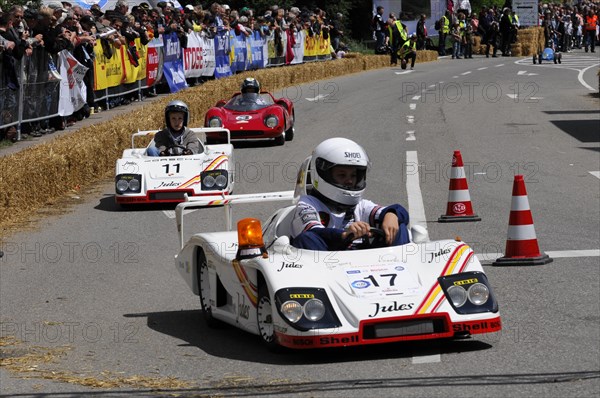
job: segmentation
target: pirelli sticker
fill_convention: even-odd
[[[295,299],[311,299],[315,297],[314,294],[290,294],[290,298]]]
[[[453,284],[457,286],[465,285],[469,284],[473,284],[478,282],[478,279],[474,278],[470,279],[463,280],[457,281],[456,280]]]

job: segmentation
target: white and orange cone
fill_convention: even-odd
[[[464,165],[460,151],[456,150],[453,155],[447,207],[446,214],[439,217],[438,222],[482,221],[480,217],[473,213],[473,209],[468,188],[468,185],[464,170]]]
[[[533,220],[529,204],[525,185],[523,175],[515,175],[512,195],[511,210],[509,218],[508,235],[506,244],[505,255],[494,262],[493,265],[497,266],[506,265],[540,265],[549,263],[554,260],[540,251],[534,228]]]

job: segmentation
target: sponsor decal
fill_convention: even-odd
[[[282,262],[280,267],[277,272],[281,272],[284,268],[289,268],[300,269],[304,266],[302,264],[296,263],[292,261],[293,262]]]
[[[241,121],[247,121],[253,118],[252,117],[251,115],[241,115],[236,117],[236,120]]]
[[[300,216],[302,223],[305,224],[311,221],[318,221],[318,217],[316,213],[309,213]]]
[[[354,274],[361,273],[361,271],[359,270],[347,270],[346,273],[349,274]]]
[[[473,284],[478,282],[478,280],[477,278],[473,278],[471,279],[456,281],[453,284],[457,286],[459,286],[469,284]]]
[[[164,188],[169,188],[178,187],[179,185],[179,183],[172,181],[168,182],[162,182],[157,186],[153,189]]]
[[[405,268],[401,266],[397,266],[393,268],[398,271],[402,271],[406,269]]]
[[[250,307],[249,305],[245,303],[245,296],[238,293],[238,316],[247,320],[249,319],[249,315]],[[240,296],[241,298],[241,304],[240,301]]]
[[[353,288],[362,289],[367,288],[371,285],[368,281],[362,280],[358,280],[353,282],[352,281],[351,285]]]
[[[344,344],[353,343],[358,343],[359,341],[359,336],[357,335],[351,335],[353,336],[345,337],[331,337],[333,336],[325,337],[321,337],[319,340],[319,344],[322,345]]]
[[[453,205],[453,211],[456,213],[460,214],[465,212],[466,211],[466,207],[464,203],[457,203]]]
[[[375,310],[373,314],[368,315],[368,317],[374,317],[381,313],[388,313],[402,311],[406,311],[410,310],[414,307],[414,303],[405,303],[399,304],[395,300],[392,304],[385,305],[377,303],[374,303],[375,307]]]
[[[493,330],[497,330],[501,328],[501,321],[497,320],[498,321],[482,321],[474,323],[455,324],[452,326],[453,332],[475,332],[492,329]]]
[[[447,248],[449,249],[440,249],[438,252],[434,253],[430,253],[428,254],[432,257],[428,260],[428,263],[435,261],[433,260],[445,254],[447,254],[451,252],[451,249]]]
[[[357,152],[344,152],[344,157],[346,158],[355,159],[359,159],[361,158],[361,154]]]
[[[290,294],[289,297],[293,299],[311,299],[315,297],[315,295],[313,294]]]

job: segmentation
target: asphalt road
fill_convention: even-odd
[[[297,168],[314,146],[327,137],[344,136],[363,144],[372,160],[366,197],[383,204],[398,202],[407,206],[414,220],[427,226],[431,240],[461,236],[479,255],[500,302],[503,332],[454,342],[430,342],[280,354],[267,353],[256,337],[231,328],[211,330],[201,320],[199,304],[175,270],[173,259],[178,247],[172,206],[123,211],[114,204],[112,181],[103,181],[94,194],[78,199],[65,215],[41,219],[36,229],[13,235],[3,242],[4,257],[0,259],[0,336],[5,342],[10,335],[22,343],[3,347],[2,357],[14,363],[28,352],[47,354],[48,363],[37,357],[15,370],[5,365],[0,371],[0,394],[15,396],[149,396],[179,394],[184,396],[423,397],[469,396],[586,397],[600,393],[600,147],[600,110],[597,90],[599,59],[583,53],[564,54],[562,65],[533,65],[530,59],[480,58],[417,64],[415,71],[384,69],[294,87],[275,93],[293,99],[296,107],[296,136],[282,147],[254,144],[236,146],[236,194],[292,189]],[[505,247],[514,174],[524,174],[539,246],[555,260],[542,266],[491,267],[491,263]],[[436,221],[446,208],[452,151],[461,150],[474,210],[483,220],[479,222],[442,224]],[[186,232],[224,229],[222,208],[191,212]],[[265,219],[273,210],[272,203],[234,209],[236,219],[251,216]],[[106,387],[93,387],[103,380]]]

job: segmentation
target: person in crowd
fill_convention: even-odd
[[[459,21],[455,22],[450,32],[451,39],[452,43],[453,52],[452,53],[452,59],[461,59],[460,52],[461,45],[462,41],[462,35],[461,35]]]
[[[499,27],[500,31],[501,47],[502,56],[510,56],[511,52],[510,48],[512,39],[512,28],[513,30],[512,22],[510,16],[510,8],[504,8],[503,13],[500,19]]]
[[[401,61],[402,69],[405,69],[409,60],[411,61],[410,69],[413,70],[417,55],[417,38],[416,34],[412,34],[409,39],[403,44],[399,51],[399,57]]]
[[[384,11],[384,7],[379,5],[376,9],[376,13],[373,17],[372,22],[372,28],[374,33],[374,37],[376,41],[375,46],[376,50],[382,48],[385,44],[386,32],[385,34],[386,26],[386,22],[383,17]]]
[[[406,29],[404,25],[399,20],[392,18],[388,18],[388,37],[391,49],[390,60],[390,66],[397,66],[398,51],[407,40],[408,39]]]
[[[416,26],[417,46],[417,50],[422,50],[426,49],[426,44],[428,40],[428,34],[426,24],[426,14],[421,14]]]
[[[598,33],[597,26],[598,28],[598,15],[594,14],[593,10],[590,8],[584,20],[584,28],[585,36],[584,40],[585,46],[585,52],[588,52],[588,47],[593,54],[595,51],[595,44]]]
[[[197,154],[202,150],[201,145],[195,133],[187,127],[189,119],[189,108],[183,101],[175,100],[168,103],[165,109],[165,128],[157,133],[154,138],[154,146],[150,146],[147,150],[147,156],[153,156],[186,155]]]
[[[439,35],[438,51],[441,56],[446,55],[446,40],[448,35],[450,34],[452,17],[450,11],[446,10],[444,15],[441,18],[438,25],[439,27],[438,31]]]
[[[310,175],[312,187],[298,200],[291,223],[292,245],[297,248],[313,250],[328,251],[355,249],[372,234],[372,227],[380,228],[383,232],[386,245],[400,245],[409,243],[408,225],[409,217],[405,208],[398,204],[384,207],[362,197],[366,187],[366,180],[369,158],[364,148],[349,139],[336,137],[328,139],[322,142],[313,150],[310,161]]]

